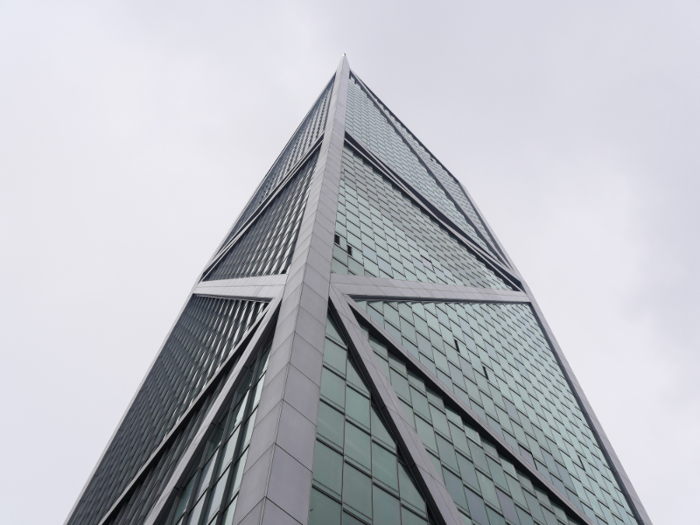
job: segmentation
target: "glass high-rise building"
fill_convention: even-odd
[[[233,524],[390,525],[561,525],[572,524],[627,525],[651,523],[524,280],[460,183],[353,72],[345,59],[273,165],[201,276],[69,517],[67,525],[229,525]]]

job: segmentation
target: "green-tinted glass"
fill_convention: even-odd
[[[327,439],[342,449],[344,441],[344,427],[345,421],[342,413],[336,410],[323,402],[320,402],[317,424],[317,433]]]
[[[373,488],[373,523],[384,525],[401,525],[401,516],[399,500],[385,491],[375,485]]]
[[[369,470],[371,469],[370,435],[354,425],[348,423],[345,427],[345,453],[347,457],[355,461]]]
[[[309,525],[340,525],[341,505],[316,489],[312,489],[309,516]]]
[[[324,368],[322,372],[321,390],[321,394],[329,400],[342,408],[345,406],[345,383],[342,378],[339,377],[328,369]]]
[[[368,517],[372,515],[371,501],[372,489],[371,478],[350,465],[346,464],[344,469],[343,482],[343,501],[357,511]]]
[[[322,443],[317,441],[315,446],[313,476],[314,480],[338,495],[341,495],[342,484],[343,457]]]
[[[372,476],[392,488],[399,491],[397,468],[398,464],[396,456],[379,445],[373,442],[372,447]]]
[[[348,386],[347,391],[346,400],[347,404],[346,409],[346,414],[362,425],[369,429],[370,425],[370,400]]]

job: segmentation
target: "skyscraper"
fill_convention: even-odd
[[[344,57],[337,71],[273,165],[195,285],[181,313],[69,517],[66,524],[230,525],[235,524],[525,525],[540,524],[651,525],[649,519],[522,277],[460,183],[352,71]]]

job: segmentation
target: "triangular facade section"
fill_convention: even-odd
[[[329,83],[324,89],[277,159],[264,178],[233,227],[223,244],[224,247],[245,224],[248,219],[259,209],[261,205],[274,191],[299,165],[318,142],[324,131],[328,112],[334,78]]]
[[[369,323],[363,324],[371,345],[384,364],[393,386],[406,406],[423,408],[415,422],[420,429],[427,423],[437,429],[421,397],[422,376],[427,376],[442,389],[446,388],[471,411],[480,427],[489,429],[509,445],[523,464],[529,464],[556,489],[559,496],[565,498],[594,522],[633,524],[633,515],[589,427],[585,423],[581,408],[573,396],[529,305],[520,304],[360,301],[357,305],[367,313],[367,321],[374,321],[397,345],[392,347],[381,338],[370,335]],[[419,432],[430,451],[440,458],[447,471],[455,473],[452,453],[443,439],[456,443],[445,425],[441,425],[435,442],[430,431]],[[390,370],[396,368],[404,373],[411,364],[416,373],[408,375],[411,386]],[[500,490],[507,494],[521,496],[521,490],[500,483]],[[533,491],[531,479],[524,499],[543,498]],[[531,502],[518,509],[540,515]],[[437,395],[441,400],[447,397],[431,391],[428,397],[433,403]],[[436,442],[449,449],[445,460]],[[560,505],[547,507],[559,515]],[[483,460],[481,473],[490,473]],[[506,480],[498,473],[490,479]],[[471,450],[460,447],[463,456]],[[498,508],[497,500],[492,497],[490,502]],[[445,401],[439,401],[436,406],[441,409]],[[490,487],[491,483],[482,480],[481,484]],[[497,494],[489,488],[487,494]],[[505,470],[515,473],[510,466]],[[472,489],[481,485],[472,483]]]
[[[378,408],[377,403],[360,374],[355,359],[349,353],[347,344],[329,314],[326,328],[316,441],[314,453],[313,482],[308,525],[332,525],[369,523],[380,525],[426,525],[431,521],[425,499],[418,487],[406,461],[386,425]]]
[[[338,209],[335,228],[336,242],[333,271],[363,276],[424,282],[440,283],[492,289],[512,289],[513,285],[500,275],[463,242],[413,200],[351,145],[346,144],[343,153]]]
[[[217,257],[205,275],[206,281],[268,275],[285,274],[290,263],[307,199],[309,185],[317,160],[317,153],[313,153],[267,205],[231,242]]]
[[[487,228],[484,220],[480,215],[468,194],[459,182],[411,132],[356,75],[353,75],[357,83],[361,85],[372,98],[383,112],[385,116],[406,141],[411,149],[423,162],[426,168],[430,171],[443,187],[446,193],[452,197],[460,210],[468,217],[471,224],[477,230],[484,241],[499,254],[504,256],[492,233]]]
[[[350,79],[348,97],[348,108],[346,124],[347,132],[361,143],[447,217],[481,247],[495,254],[501,255],[494,247],[473,207],[457,183],[444,169],[438,170],[439,164],[422,148],[416,149],[417,141],[385,111],[377,99],[372,96],[357,77],[353,75]],[[455,198],[458,194],[462,199]]]
[[[155,465],[169,452],[171,456],[165,463],[175,461],[181,452],[180,441],[192,430],[197,430],[190,423],[202,415],[202,408],[214,400],[211,393],[221,386],[222,380],[239,358],[250,334],[261,320],[268,306],[267,301],[258,301],[196,296],[192,296],[186,305],[111,441],[68,522],[77,525],[98,523],[100,518],[115,505],[127,489],[136,481],[149,494],[153,487],[144,482],[144,477],[159,470]]]

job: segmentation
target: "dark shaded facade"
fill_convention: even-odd
[[[70,525],[135,524],[162,525],[297,524],[465,525],[652,525],[527,286],[462,185],[349,68],[345,59],[264,179],[197,282],[181,314],[66,522]]]

